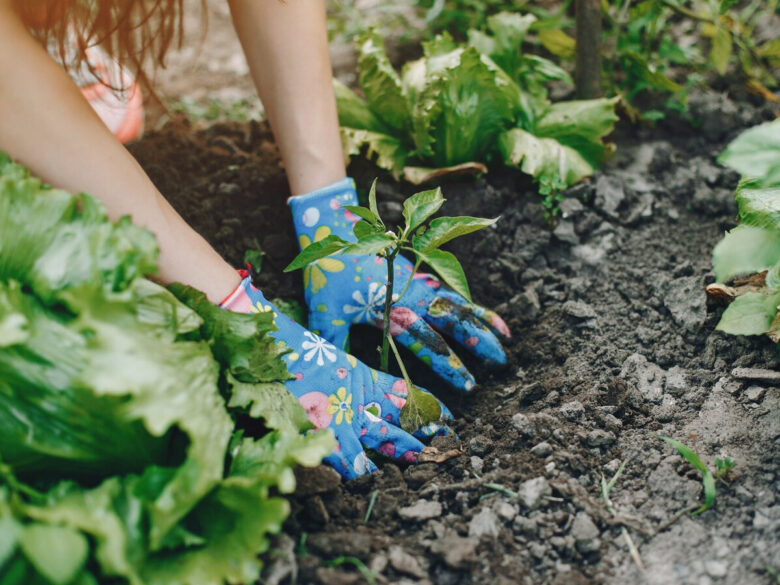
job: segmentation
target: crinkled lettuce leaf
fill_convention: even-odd
[[[420,94],[413,113],[414,138],[418,153],[426,153],[433,166],[440,167],[451,166],[478,160],[485,160],[493,150],[496,138],[513,121],[517,102],[516,88],[509,78],[485,56],[472,47],[468,47],[430,56],[426,62],[428,82]]]
[[[358,38],[358,58],[359,84],[365,95],[368,104],[373,112],[387,125],[396,130],[401,131],[408,127],[410,119],[409,105],[404,97],[400,78],[388,59],[381,36],[374,31],[370,31]]]
[[[613,147],[604,143],[603,138],[611,132],[617,119],[613,109],[619,98],[572,101],[553,104],[536,122],[532,129],[515,128],[503,133],[499,138],[499,145],[505,164],[515,166],[533,177],[538,182],[543,193],[551,193],[570,186],[593,173]]]
[[[220,310],[193,289],[171,287],[185,302],[142,276],[155,271],[156,245],[152,236],[126,219],[110,223],[102,206],[88,195],[73,195],[44,186],[21,167],[0,156],[0,440],[0,583],[88,585],[109,578],[135,585],[203,585],[256,580],[268,533],[278,531],[289,510],[286,502],[269,491],[289,492],[294,486],[293,465],[315,465],[335,447],[330,432],[312,432],[303,410],[280,383],[289,376],[280,358],[282,350],[268,334],[273,328],[271,314],[239,315]],[[268,432],[259,439],[244,439],[236,420],[261,417]]]

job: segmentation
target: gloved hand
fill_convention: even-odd
[[[249,277],[245,277],[239,286],[220,306],[226,309],[243,313],[273,311],[275,324],[279,329],[271,334],[275,340],[293,351],[282,356],[288,370],[295,378],[285,382],[286,388],[296,397],[307,412],[310,421],[318,428],[332,428],[339,445],[325,461],[335,468],[343,477],[349,479],[377,469],[375,465],[365,454],[364,447],[373,449],[395,459],[413,463],[424,446],[419,439],[450,432],[445,421],[453,419],[450,410],[437,400],[441,410],[440,423],[429,423],[417,429],[413,436],[400,428],[399,415],[407,400],[408,389],[404,380],[376,371],[296,323],[274,308],[252,284]]]
[[[416,273],[408,289],[391,311],[391,333],[397,341],[408,348],[452,386],[468,391],[476,384],[474,378],[438,332],[445,333],[489,366],[506,364],[506,355],[498,338],[508,340],[511,334],[505,323],[495,312],[473,304],[441,283],[431,274]],[[386,290],[387,275],[386,260],[375,256],[342,254],[313,262],[304,269],[305,300],[309,308],[309,327],[340,348],[346,347],[350,325],[367,322],[381,328]],[[289,202],[301,249],[330,235],[336,235],[347,241],[354,241],[353,226],[360,219],[342,207],[346,205],[358,205],[353,180],[346,179],[305,195],[290,197]],[[413,270],[413,263],[399,255],[393,264],[396,273],[394,295],[400,294]]]

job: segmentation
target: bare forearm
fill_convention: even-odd
[[[238,281],[237,275],[202,238],[190,228],[163,198],[134,159],[106,128],[65,73],[30,35],[12,9],[8,0],[0,0],[0,114],[0,148],[27,166],[38,176],[53,185],[74,192],[88,192],[103,201],[112,219],[127,214],[157,235],[161,250],[159,278],[165,282],[182,281],[202,289],[213,301],[219,301]]]
[[[335,102],[332,87],[332,74],[328,50],[324,0],[228,0],[236,29],[245,51],[252,75],[272,126],[284,160],[292,193],[301,194],[318,188],[343,178],[345,173]]]

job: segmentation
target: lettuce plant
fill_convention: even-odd
[[[359,83],[365,100],[337,81],[335,86],[345,151],[348,155],[367,154],[381,167],[416,184],[447,173],[469,171],[486,172],[487,165],[499,161],[528,173],[538,182],[543,193],[551,193],[570,185],[591,174],[612,148],[601,140],[612,131],[616,118],[614,108],[617,98],[566,102],[551,104],[547,96],[546,83],[553,80],[570,81],[566,73],[550,61],[520,52],[522,39],[535,17],[503,13],[488,19],[490,34],[471,31],[468,46],[458,46],[447,34],[423,44],[424,57],[405,64],[400,75],[390,65],[378,34],[370,33],[361,37],[358,44]]]
[[[735,297],[722,316],[717,329],[731,334],[746,335],[766,334],[780,346],[780,233],[780,119],[747,130],[734,140],[719,157],[718,161],[745,175],[738,186],[736,194],[740,224],[725,235],[713,250],[713,264],[717,282],[724,282],[735,277],[763,273],[758,286],[728,289],[730,297]]]
[[[157,247],[152,235],[125,218],[110,223],[102,205],[91,197],[49,188],[0,153],[0,582],[81,585],[107,581],[137,585],[210,585],[226,582],[253,582],[260,572],[259,554],[268,548],[268,534],[279,531],[289,509],[287,502],[271,492],[289,493],[294,487],[293,465],[316,465],[335,445],[330,433],[301,434],[310,427],[303,410],[279,382],[288,375],[269,333],[273,326],[270,315],[236,315],[209,304],[201,293],[178,285],[169,290],[143,278],[156,270]],[[264,419],[269,432],[258,439],[245,437],[237,425],[238,415]]]

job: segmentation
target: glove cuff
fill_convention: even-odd
[[[219,305],[220,308],[239,313],[247,313],[263,311],[270,305],[261,292],[252,285],[250,276],[243,270],[238,271],[243,278],[237,286]]]
[[[355,241],[354,235],[352,231],[354,224],[360,218],[341,208],[345,205],[359,205],[353,178],[348,177],[341,180],[306,194],[293,196],[287,200],[292,212],[294,225],[301,249],[330,235],[336,235],[346,240]]]

